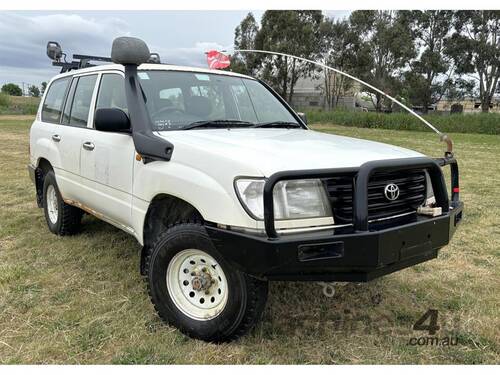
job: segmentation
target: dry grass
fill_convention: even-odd
[[[314,283],[271,283],[269,300],[263,321],[250,335],[235,343],[215,345],[187,339],[173,328],[163,325],[154,313],[138,270],[139,246],[133,238],[107,224],[86,216],[82,234],[62,239],[49,233],[40,209],[36,208],[33,188],[26,172],[29,121],[0,120],[0,363],[500,363],[500,322],[499,318],[500,272],[499,262],[500,234],[500,168],[498,162],[499,136],[453,134],[461,169],[463,198],[466,208],[464,220],[451,245],[442,250],[439,258],[366,284],[339,284],[336,297],[330,298],[323,296],[321,287]],[[429,154],[439,155],[442,147],[433,135],[427,133],[320,126],[323,131],[377,140],[416,149]],[[425,335],[412,331],[412,325],[430,307],[440,311],[438,336],[458,337],[459,345],[452,347],[418,347],[407,345],[410,337]]]

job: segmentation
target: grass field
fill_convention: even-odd
[[[308,118],[311,123],[324,124],[334,124],[351,127],[396,130],[428,131],[433,131],[427,127],[418,119],[409,113],[404,112],[384,113],[352,111],[353,110],[335,110],[331,111],[315,110],[305,110]],[[472,133],[496,135],[500,135],[500,113],[468,113],[451,115],[444,113],[431,113],[423,117],[438,128],[443,132],[450,133]]]
[[[83,233],[73,237],[59,238],[48,232],[41,210],[36,207],[33,187],[27,175],[29,119],[0,118],[0,363],[273,363],[500,363],[500,189],[499,136],[471,134],[452,134],[461,168],[462,196],[466,206],[464,219],[451,245],[443,249],[438,259],[402,271],[365,284],[338,284],[336,296],[330,298],[323,295],[321,286],[315,283],[271,283],[269,300],[262,323],[249,335],[235,343],[216,345],[187,339],[175,329],[162,324],[150,304],[144,283],[138,272],[140,247],[133,238],[107,224],[85,215]],[[320,125],[318,130],[382,141],[415,149],[433,156],[441,156],[442,146],[431,133],[352,128]],[[439,338],[449,337],[459,342],[453,346],[411,346],[409,340],[427,335],[424,331],[412,331],[413,324],[428,308],[439,309]]]
[[[30,97],[14,96],[10,96],[0,93],[0,115],[32,115],[36,114],[40,102],[40,98]]]

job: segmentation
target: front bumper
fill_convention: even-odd
[[[206,225],[207,231],[217,249],[225,259],[235,267],[246,273],[271,280],[310,280],[333,281],[368,281],[381,276],[437,257],[438,250],[449,243],[462,216],[463,204],[458,201],[447,214],[434,218],[419,219],[414,223],[384,230],[340,235],[329,233],[317,234],[284,235],[277,239],[271,239],[261,236],[245,234]]]
[[[463,203],[458,200],[458,168],[455,160],[433,160],[425,158],[402,160],[366,163],[357,171],[356,192],[354,205],[353,230],[348,233],[333,230],[311,233],[291,234],[278,236],[274,226],[272,207],[272,200],[268,199],[271,205],[266,205],[266,196],[264,200],[265,208],[271,211],[265,218],[266,236],[244,233],[207,224],[206,229],[215,247],[228,262],[240,270],[254,276],[271,280],[363,281],[368,281],[381,276],[437,257],[439,249],[448,244],[462,218]],[[413,168],[427,168],[430,173],[437,202],[443,210],[443,214],[433,218],[418,216],[410,223],[384,229],[376,230],[369,225],[367,218],[366,190],[369,176],[376,171],[382,169],[401,169],[409,166]],[[304,178],[304,173],[282,174],[269,178],[264,189],[270,196],[275,183],[282,179],[293,178]],[[448,200],[446,188],[440,167],[449,164],[452,170],[452,200]],[[306,172],[308,177],[335,173],[339,171],[331,170],[324,172]]]

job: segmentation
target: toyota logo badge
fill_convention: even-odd
[[[395,184],[393,183],[389,183],[391,184],[386,185],[384,189],[384,193],[386,198],[391,201],[393,201],[397,199],[399,197],[400,191],[399,187]]]

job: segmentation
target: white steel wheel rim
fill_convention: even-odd
[[[212,256],[198,249],[187,249],[179,252],[173,257],[168,266],[166,275],[167,289],[172,300],[176,307],[183,313],[193,319],[203,321],[211,320],[218,316],[224,309],[226,305],[228,297],[228,287],[226,277],[220,265]],[[210,281],[204,284],[204,289],[195,288],[201,285],[200,280],[204,281]]]
[[[56,191],[53,185],[49,185],[47,188],[46,197],[47,210],[49,218],[52,224],[53,224],[57,223],[58,217],[58,201],[56,193]]]

